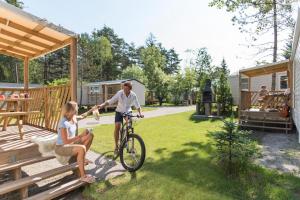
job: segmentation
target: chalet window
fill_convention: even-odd
[[[288,87],[288,77],[286,76],[280,76],[280,89],[287,89]]]
[[[100,88],[97,86],[91,86],[90,88],[90,92],[93,93],[100,93]]]
[[[241,90],[248,90],[249,82],[248,78],[241,78]]]
[[[110,86],[108,88],[108,94],[113,94],[113,88],[114,87]]]

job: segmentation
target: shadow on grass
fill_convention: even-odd
[[[204,191],[208,191],[213,193],[217,193],[235,199],[273,199],[270,197],[275,194],[282,199],[296,199],[292,190],[298,188],[300,179],[295,177],[289,177],[278,175],[277,173],[268,171],[259,167],[250,167],[249,171],[243,173],[238,177],[231,178],[225,175],[220,167],[215,164],[210,158],[202,158],[199,156],[199,152],[196,148],[200,148],[210,153],[213,149],[211,145],[193,142],[188,143],[182,145],[194,148],[186,148],[182,150],[173,152],[170,157],[158,160],[154,160],[147,162],[143,170],[158,174],[160,176],[165,176],[184,184],[191,184],[195,187],[200,188]],[[151,180],[151,177],[145,176],[142,181]]]

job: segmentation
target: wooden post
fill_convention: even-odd
[[[24,88],[26,92],[28,92],[29,86],[29,60],[27,56],[26,59],[25,57],[23,64],[24,62]]]
[[[73,101],[77,101],[77,38],[73,38],[71,39],[70,48],[70,70],[71,88],[71,100]]]
[[[250,93],[251,89],[251,77],[248,77],[248,90]]]

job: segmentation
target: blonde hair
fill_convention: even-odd
[[[70,119],[70,116],[68,116],[68,113],[73,112],[76,114],[78,111],[78,104],[74,101],[71,101],[67,102],[64,106],[64,107],[63,111],[62,116],[68,119],[68,120],[71,120],[72,118]]]

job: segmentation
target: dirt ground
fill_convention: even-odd
[[[282,133],[266,132],[260,132],[256,131],[254,134],[258,139],[262,148],[262,157],[257,160],[258,163],[268,168],[275,169],[281,172],[291,173],[296,176],[300,177],[300,146],[298,138],[298,134],[294,132],[289,134]]]

